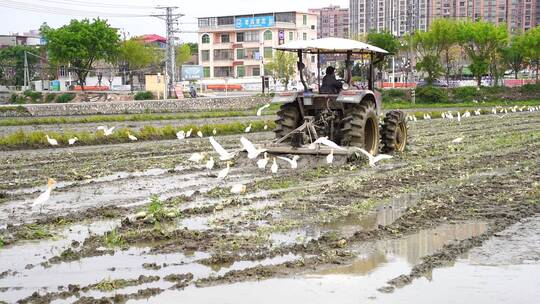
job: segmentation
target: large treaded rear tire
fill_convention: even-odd
[[[407,125],[406,116],[404,112],[396,110],[394,110],[387,113],[384,119],[381,132],[382,134],[382,152],[387,154],[397,152],[402,152],[406,149],[408,132]]]
[[[373,155],[377,155],[379,148],[379,127],[376,106],[374,101],[370,100],[364,100],[359,104],[355,104],[347,105],[342,123],[341,133],[342,135],[341,145],[344,146],[358,147],[364,149]]]
[[[298,108],[295,104],[291,103],[281,105],[280,109],[277,113],[278,119],[275,121],[276,127],[274,131],[277,140],[283,137],[298,128],[298,123],[300,116]],[[291,142],[291,137],[290,137],[283,141],[286,142]]]

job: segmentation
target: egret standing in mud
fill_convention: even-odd
[[[393,158],[393,156],[384,154],[380,154],[376,156],[374,156],[365,150],[361,148],[355,147],[355,150],[359,151],[367,157],[368,157],[369,163],[370,166],[373,167],[377,164],[376,163],[380,161],[385,159],[389,159]]]
[[[176,136],[178,140],[181,140],[185,139],[186,135],[184,131],[182,130],[180,130],[180,131],[176,133]]]
[[[227,162],[227,163],[226,167],[219,172],[217,178],[220,179],[224,179],[228,176],[230,169],[230,162]]]
[[[200,163],[206,156],[207,155],[203,152],[204,153],[193,153],[189,159],[188,160],[196,163]]]
[[[294,155],[291,160],[290,158],[282,157],[278,156],[278,158],[285,161],[289,163],[291,167],[291,169],[297,169],[298,167],[297,161],[299,158],[299,156],[298,155]]]
[[[217,133],[217,131],[215,127],[212,132],[213,135],[216,135]]]
[[[251,123],[245,128],[244,132],[246,133],[250,133],[251,132],[252,124]]]
[[[275,156],[273,159],[273,163],[271,167],[271,171],[274,175],[275,174],[278,172],[278,165],[276,161],[276,160]]]
[[[247,152],[248,153],[248,157],[249,159],[253,159],[257,158],[260,154],[267,151],[267,149],[257,149],[254,145],[253,143],[252,143],[246,138],[242,136],[240,140],[243,147]]]
[[[213,168],[215,163],[213,157],[210,157],[210,158],[207,162],[205,166],[207,168],[205,169],[212,170]]]
[[[234,194],[242,194],[246,192],[247,188],[247,186],[242,184],[236,184],[231,187],[230,192]]]
[[[257,110],[256,116],[260,116],[262,115],[262,111],[271,106],[269,105],[271,104],[266,104],[264,105]]]
[[[50,138],[47,134],[46,136],[47,142],[52,146],[58,146],[58,141],[56,139],[52,138]]]
[[[199,130],[197,133],[197,136],[201,138],[203,137],[203,135],[202,131]]]
[[[227,161],[235,157],[235,153],[230,153],[223,148],[212,136],[208,138],[210,142],[215,151],[219,154],[220,160],[225,161]]]
[[[259,169],[264,170],[266,167],[269,161],[268,154],[267,152],[264,152],[264,158],[260,159],[257,161],[257,165]]]
[[[266,123],[263,128],[265,130],[269,129],[268,128],[268,126]]]
[[[458,144],[462,143],[462,142],[464,138],[463,137],[459,137],[455,139],[452,141],[452,144]]]
[[[327,164],[332,164],[334,159],[334,149],[331,149],[330,155],[329,153],[326,158]]]
[[[32,209],[34,209],[38,207],[40,208],[40,214],[42,211],[44,203],[48,201],[50,197],[51,192],[56,182],[53,178],[48,178],[47,189],[35,199],[32,205]]]
[[[78,140],[78,138],[77,137],[73,137],[73,138],[68,139],[68,144],[70,145],[74,145]]]
[[[128,138],[132,141],[136,141],[138,140],[137,137],[136,137],[130,133],[128,131],[127,134]]]
[[[193,129],[192,128],[186,132],[186,138],[191,137],[191,136]]]

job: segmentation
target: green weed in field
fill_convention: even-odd
[[[110,247],[123,247],[127,244],[126,243],[125,239],[119,234],[116,228],[104,234],[104,241],[107,246]]]

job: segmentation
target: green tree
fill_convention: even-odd
[[[45,24],[40,29],[41,33],[46,41],[46,46],[50,60],[57,63],[67,65],[74,71],[83,90],[88,73],[91,71],[94,63],[100,60],[108,61],[117,56],[119,45],[119,37],[116,29],[111,27],[106,21],[98,18],[91,21],[87,19],[79,20],[73,20],[68,24],[56,29],[51,28]]]
[[[7,85],[22,86],[24,83],[24,55],[25,51],[35,54],[39,54],[40,50],[38,48],[26,46],[13,46],[0,49],[0,84]],[[27,57],[29,73],[31,80],[36,73],[39,60],[37,57],[28,54]]]
[[[539,83],[540,59],[540,26],[538,26],[525,33],[524,44],[525,51],[527,56],[531,62],[531,63],[535,65],[536,75],[536,82]]]
[[[128,71],[129,83],[131,84],[131,88],[133,91],[133,78],[134,74],[140,75],[142,74],[140,70],[158,64],[160,60],[160,57],[158,51],[155,46],[145,44],[141,41],[137,39],[132,39],[122,42],[119,48],[118,61],[123,63]]]
[[[191,50],[191,55],[199,54],[198,53],[198,45],[197,43],[193,43],[189,42],[186,44],[188,44]]]
[[[458,41],[465,51],[468,57],[471,62],[470,67],[472,73],[476,78],[478,87],[481,87],[481,77],[487,73],[490,67],[490,61],[497,60],[497,54],[501,48],[507,44],[508,34],[505,25],[497,26],[489,22],[479,21],[477,22],[464,22],[459,24],[458,29]]]
[[[191,48],[189,44],[183,44],[175,47],[176,66],[180,67],[191,58],[192,52]]]
[[[445,74],[447,83],[449,83],[452,65],[454,58],[452,55],[452,47],[458,42],[457,24],[454,20],[444,19],[437,19],[433,21],[429,28],[429,32],[432,37],[433,42],[442,55],[445,67]]]
[[[524,37],[523,35],[517,35],[519,36],[514,36],[510,44],[502,49],[501,52],[502,58],[506,66],[510,68],[513,71],[515,79],[518,79],[518,73],[523,69],[525,65],[526,53]]]
[[[271,73],[275,80],[280,81],[284,85],[286,90],[291,79],[295,76],[296,72],[296,66],[297,56],[293,53],[280,51],[276,51],[274,55],[273,59],[265,65],[265,70]]]
[[[440,61],[440,57],[442,50],[442,45],[436,35],[430,31],[425,32],[417,31],[413,37],[413,45],[419,55],[419,59],[416,64],[416,69],[427,73],[427,77],[425,79],[428,84],[432,84],[444,71]]]

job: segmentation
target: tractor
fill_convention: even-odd
[[[407,143],[407,122],[404,112],[395,110],[387,113],[380,124],[381,106],[381,94],[374,89],[374,65],[382,61],[388,52],[382,49],[359,41],[337,38],[324,38],[306,41],[294,41],[274,48],[280,51],[296,52],[298,56],[297,69],[304,90],[278,92],[272,99],[272,103],[281,105],[277,115],[275,132],[276,140],[270,152],[285,153],[312,154],[305,146],[320,137],[326,137],[350,152],[353,147],[362,148],[374,156],[380,152],[387,154],[404,151]],[[337,93],[322,92],[321,81],[321,61],[330,59],[344,60],[344,79],[338,80],[342,86]],[[316,56],[317,70],[316,83],[309,85],[306,81],[306,66],[303,61],[304,56]],[[354,60],[361,60],[366,68],[364,85],[354,85],[352,79],[352,69]],[[317,150],[317,153],[330,153],[328,151]]]

